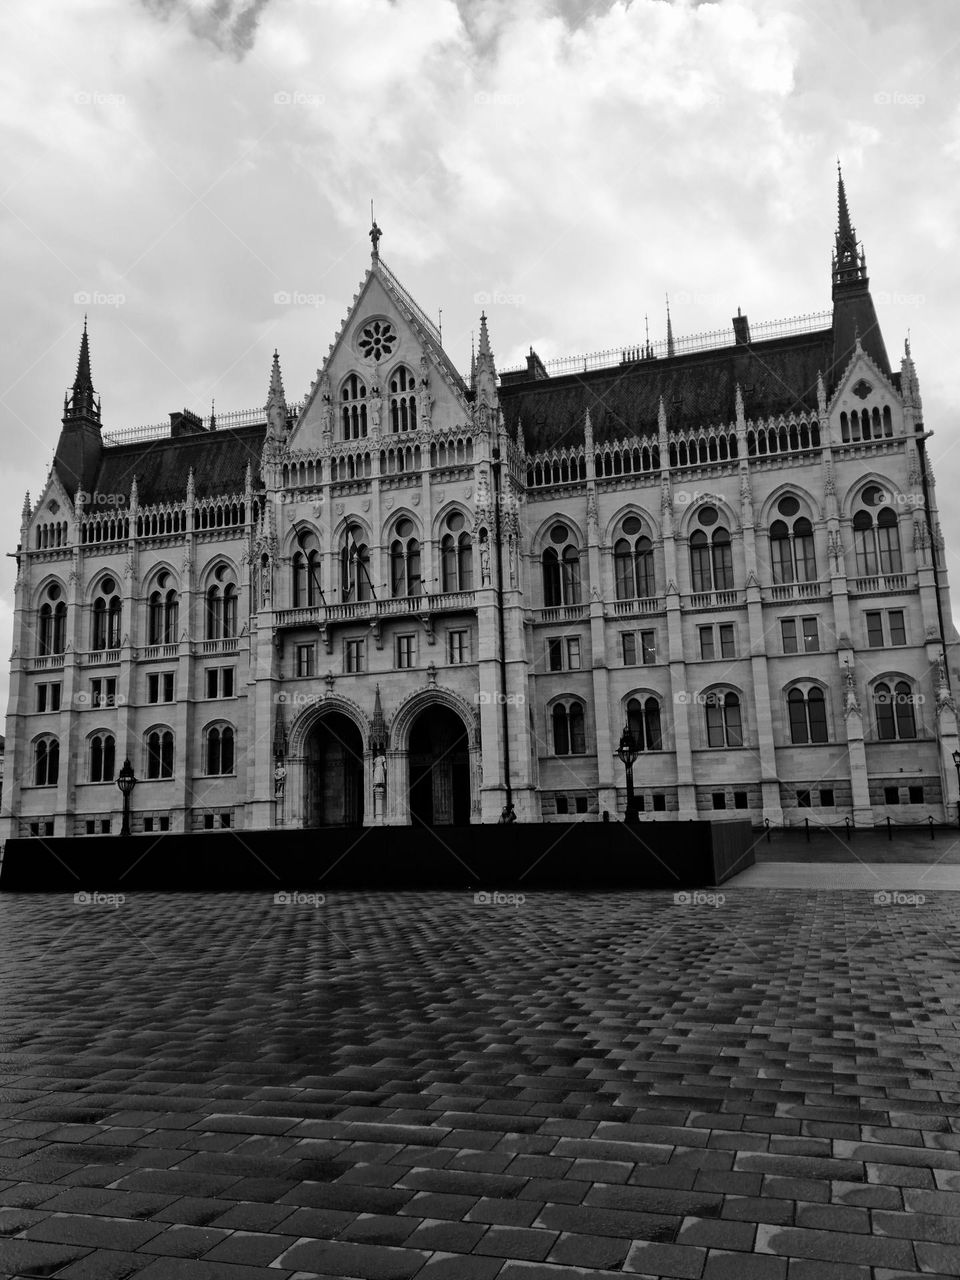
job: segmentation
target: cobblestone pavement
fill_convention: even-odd
[[[675,903],[671,894],[531,895],[524,903],[478,903],[461,894],[337,894],[324,903],[276,905],[270,895],[138,895],[118,905],[54,895],[0,897],[2,1028],[0,1043],[0,1274],[87,1280],[279,1280],[320,1276],[374,1280],[568,1280],[619,1275],[741,1280],[872,1280],[960,1274],[959,894],[874,896],[874,892],[732,888]]]

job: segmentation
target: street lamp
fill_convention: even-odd
[[[120,836],[130,836],[130,797],[137,782],[131,762],[126,758],[116,780],[123,797],[123,815]]]
[[[958,787],[957,816],[958,826],[960,826],[960,750],[955,750],[952,754],[952,758],[957,771]]]
[[[632,825],[639,824],[639,812],[634,791],[633,776],[633,766],[639,754],[638,742],[627,724],[622,733],[618,749],[616,754],[624,765],[625,769],[627,796],[625,822]]]

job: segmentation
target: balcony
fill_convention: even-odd
[[[587,616],[587,606],[583,604],[572,604],[544,608],[540,610],[540,621],[546,623],[563,623],[581,620]]]
[[[374,622],[385,618],[451,612],[461,612],[475,608],[475,595],[473,591],[454,592],[397,597],[278,610],[274,611],[274,628],[290,628],[310,626],[321,628],[333,623],[364,621]]]
[[[163,644],[149,645],[141,650],[141,658],[145,660],[155,661],[164,659],[177,658],[179,651],[179,645],[176,643],[165,643]]]
[[[665,612],[665,602],[663,597],[647,597],[645,598],[620,599],[613,601],[611,612],[617,617],[641,616]]]
[[[865,577],[853,579],[850,593],[860,595],[873,595],[907,591],[908,583],[907,575],[901,573]]]
[[[47,655],[34,657],[29,659],[30,665],[30,669],[35,671],[51,669],[59,669],[64,667],[65,659],[65,654],[58,654],[54,655]]]
[[[683,607],[688,610],[699,611],[738,606],[741,602],[739,590],[721,590],[696,593],[683,597]]]
[[[803,582],[801,583],[777,584],[769,588],[769,599],[774,602],[784,602],[797,600],[816,599],[828,594],[828,584],[824,582]]]
[[[219,654],[236,654],[239,650],[239,639],[235,637],[204,640],[200,642],[200,653],[204,655]],[[169,647],[174,652],[169,656],[176,656],[178,645],[164,646],[164,648]]]
[[[85,652],[82,656],[82,665],[87,666],[100,666],[118,664],[121,659],[121,650],[117,648]]]

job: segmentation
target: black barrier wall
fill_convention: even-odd
[[[749,822],[650,823],[634,828],[618,823],[479,825],[430,829],[409,827],[334,828],[63,838],[11,839],[5,845],[0,884],[4,891],[79,891],[291,889],[301,890],[439,888],[480,890],[569,888],[582,890],[625,887],[675,889],[717,884],[753,863],[753,835]]]

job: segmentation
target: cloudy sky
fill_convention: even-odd
[[[174,409],[242,408],[264,403],[272,349],[279,349],[289,398],[303,396],[367,267],[370,198],[375,197],[383,257],[431,316],[441,312],[445,347],[463,370],[483,304],[499,366],[516,364],[532,344],[544,358],[640,342],[648,313],[652,339],[664,337],[664,295],[669,292],[677,335],[726,327],[738,306],[756,322],[828,309],[837,156],[843,161],[853,220],[864,245],[887,348],[896,359],[909,329],[918,368],[955,581],[960,580],[960,505],[945,501],[960,483],[960,450],[954,446],[960,370],[953,348],[960,299],[960,13],[954,0],[717,0],[521,0],[6,0],[0,10],[0,75],[2,290],[0,544],[15,548],[24,491],[41,488],[57,440],[64,388],[72,381],[84,312],[89,310],[93,371],[106,430],[160,422]],[[12,560],[0,564],[0,655],[11,650]],[[6,672],[0,662],[0,708],[6,702]]]

